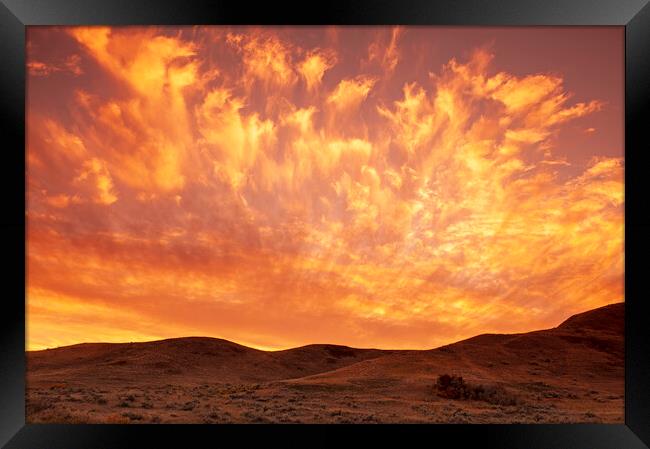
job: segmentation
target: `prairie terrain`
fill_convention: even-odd
[[[485,334],[432,350],[393,350],[359,349],[333,345],[312,345],[281,351],[261,351],[220,339],[193,337],[141,343],[109,344],[82,344],[27,353],[27,421],[31,423],[585,423],[624,423],[624,303],[618,303],[576,315],[552,329],[512,335]]]

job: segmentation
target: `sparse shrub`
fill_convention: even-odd
[[[486,402],[496,405],[516,405],[517,401],[515,397],[507,393],[503,388],[496,386],[489,386],[470,384],[464,381],[462,376],[443,374],[438,377],[435,388],[436,388],[438,396],[449,399],[460,400],[477,400]]]
[[[231,414],[229,412],[225,411],[221,411],[217,409],[211,409],[207,414],[204,419],[206,421],[212,422],[217,421],[226,421],[230,419],[231,418]]]
[[[253,423],[261,423],[266,422],[266,419],[262,416],[257,415],[249,411],[247,411],[240,415],[249,420]]]
[[[126,424],[130,422],[128,418],[117,413],[113,413],[113,414],[108,415],[104,420],[105,423],[110,424]]]
[[[122,416],[127,418],[131,420],[136,420],[138,421],[143,419],[143,416],[140,414],[133,413],[129,412],[124,412],[126,413],[122,413]]]
[[[462,377],[446,374],[444,374],[439,376],[436,383],[436,387],[439,396],[450,399],[467,399],[467,387]]]
[[[481,394],[477,397],[475,399],[484,401],[494,405],[511,406],[516,405],[520,402],[517,397],[509,393],[504,389],[500,387],[496,386],[482,386],[483,390]]]
[[[192,401],[190,402],[186,402],[185,405],[182,406],[181,410],[186,411],[190,411],[194,409],[197,405],[198,404],[196,401]]]
[[[46,397],[44,398],[40,398],[36,399],[32,398],[28,398],[26,402],[27,409],[28,415],[33,414],[52,408],[54,404],[54,400],[50,398]]]

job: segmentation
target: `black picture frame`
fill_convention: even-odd
[[[166,446],[185,447],[244,444],[255,438],[287,446],[331,446],[354,437],[369,445],[375,442],[405,444],[418,440],[429,446],[452,442],[455,447],[497,447],[501,449],[570,448],[642,448],[650,446],[650,333],[646,324],[648,307],[643,283],[645,276],[644,258],[649,246],[650,222],[646,197],[648,157],[650,142],[647,114],[650,104],[650,5],[647,0],[503,0],[496,2],[473,0],[334,0],[316,3],[279,1],[254,3],[222,0],[115,0],[0,0],[0,108],[2,114],[0,163],[3,211],[0,215],[2,250],[4,261],[3,304],[0,321],[0,444],[10,448],[101,448]],[[496,26],[611,25],[625,26],[625,267],[625,357],[625,425],[574,424],[570,425],[421,425],[404,426],[374,425],[357,426],[335,425],[268,426],[152,425],[31,425],[25,423],[25,195],[25,30],[28,25],[79,25],[83,24],[138,25],[246,24],[368,24]]]

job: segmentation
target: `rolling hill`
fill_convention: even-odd
[[[27,353],[28,422],[478,422],[623,422],[624,362],[624,303],[617,303],[572,316],[555,328],[519,334],[485,334],[432,350],[397,350],[357,349],[339,345],[316,344],[280,351],[260,351],[222,339],[191,337],[140,343],[90,343]],[[436,386],[440,376],[445,374],[459,378],[459,398]]]

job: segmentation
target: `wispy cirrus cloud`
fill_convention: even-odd
[[[75,53],[66,57],[64,61],[58,62],[49,62],[51,63],[36,60],[32,60],[27,63],[27,69],[30,76],[48,76],[53,73],[62,72],[66,72],[78,77],[84,73],[80,65],[81,57]]]
[[[93,340],[120,341],[197,334],[217,336],[261,347],[286,347],[317,341],[360,346],[427,348],[483,332],[514,332],[549,326],[575,312],[623,299],[623,148],[604,154],[586,147],[579,156],[566,150],[568,129],[590,129],[590,118],[607,110],[608,102],[597,97],[574,101],[559,72],[513,72],[498,68],[497,53],[477,47],[442,64],[405,70],[426,40],[408,40],[412,29],[352,30],[356,40],[367,39],[353,49],[347,48],[344,31],[319,30],[187,28],[173,29],[92,27],[45,30],[48,39],[69,39],[87,70],[65,86],[67,102],[54,113],[33,95],[28,106],[28,346],[39,347]],[[30,84],[62,82],[32,73]],[[621,133],[622,123],[612,123],[610,133]]]

